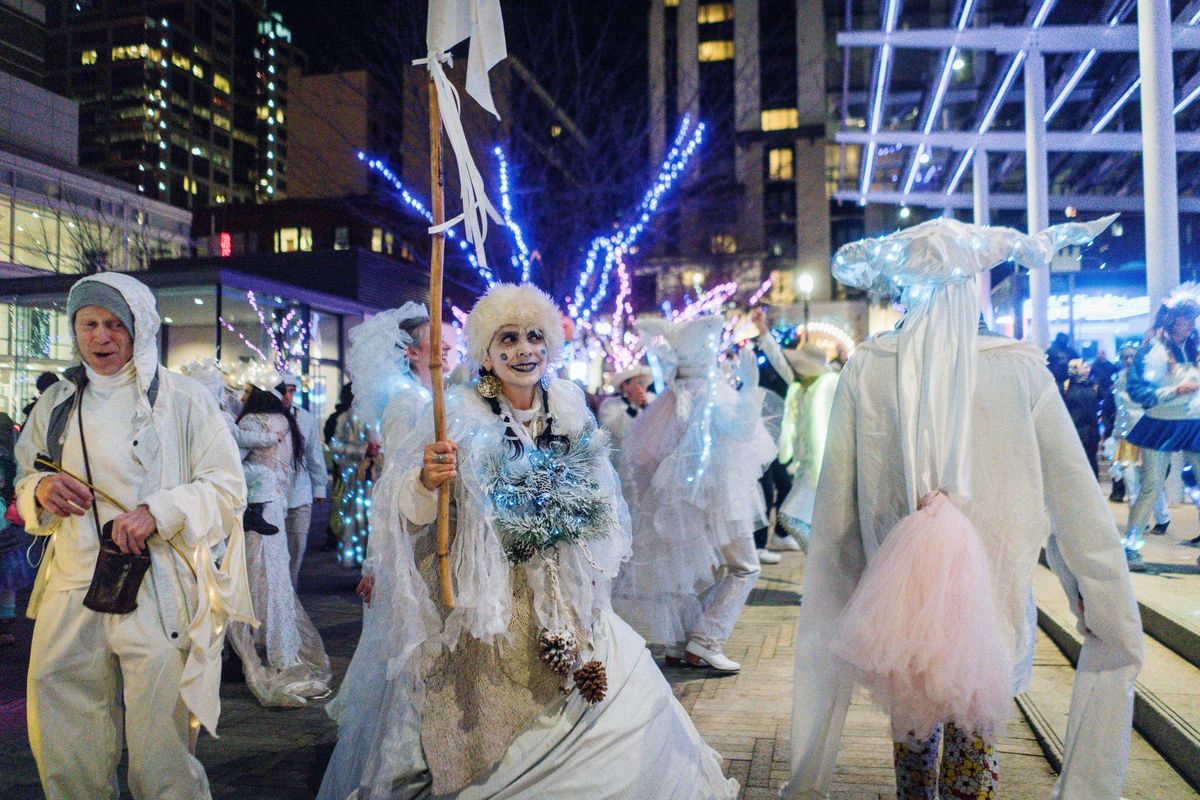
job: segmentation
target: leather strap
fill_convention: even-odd
[[[80,390],[78,394],[77,407],[77,420],[86,475],[88,484],[94,483],[90,467],[90,463],[82,419],[82,411],[84,390]],[[102,527],[98,512],[98,497],[94,497],[91,507],[98,537],[102,541]]]

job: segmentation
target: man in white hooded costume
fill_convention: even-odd
[[[946,769],[967,744],[980,769],[952,773],[994,783],[995,755],[988,736],[1001,729],[1013,695],[1028,688],[1035,637],[1031,582],[1042,546],[1070,599],[1084,638],[1076,672],[1062,770],[1051,797],[1069,800],[1118,800],[1128,755],[1134,681],[1142,661],[1141,626],[1119,536],[1044,360],[1033,347],[977,331],[978,297],[974,274],[1008,260],[1043,269],[1060,247],[1088,242],[1112,221],[1108,218],[1093,223],[1058,225],[1032,238],[1011,229],[983,228],[941,218],[881,238],[844,246],[833,262],[835,278],[862,287],[887,278],[904,290],[908,314],[899,330],[861,345],[841,374],[819,486],[797,631],[790,781],[782,796],[795,800],[829,797],[841,733],[856,677],[892,710],[900,798],[932,797],[938,783],[936,738],[925,738],[929,728],[948,722],[942,796],[992,797],[986,785],[946,787]],[[948,519],[971,558],[947,562],[932,584],[929,545],[899,553],[897,537],[928,534]],[[899,774],[928,741],[935,741],[922,788],[909,793],[910,775]],[[892,572],[886,587],[874,581],[898,555],[907,558],[908,576]],[[912,661],[937,652],[926,673],[895,667],[897,654]],[[960,612],[971,605],[971,619],[952,631],[940,623]],[[947,614],[912,619],[908,600]],[[913,690],[929,689],[930,698],[914,707]],[[974,585],[961,581],[972,565],[974,560]]]
[[[233,619],[254,623],[246,583],[241,517],[245,502],[245,486],[235,445],[208,391],[196,381],[160,368],[156,343],[160,322],[150,290],[128,275],[105,273],[80,279],[69,292],[68,313],[82,361],[41,397],[18,441],[17,505],[30,534],[46,537],[46,548],[27,613],[36,619],[28,675],[28,728],[43,790],[49,800],[116,797],[115,771],[121,757],[122,729],[129,754],[129,788],[134,798],[209,798],[203,767],[189,752],[189,715],[213,733],[219,714],[220,656],[226,624]],[[149,552],[151,562],[130,613],[102,613],[83,606],[98,559],[100,521],[112,521],[112,542],[124,553]],[[82,478],[91,473],[96,492],[65,473]],[[40,455],[64,472],[49,470]]]
[[[295,395],[300,385],[300,379],[294,375],[285,373],[275,388],[281,395],[285,408],[295,419],[305,443],[304,456],[292,474],[286,521],[286,530],[290,560],[291,579],[294,587],[298,584],[298,578],[307,547],[313,504],[321,504],[325,502],[327,491],[328,476],[321,444],[322,440],[320,428],[315,417],[308,411],[295,402]]]

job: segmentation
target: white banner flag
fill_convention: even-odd
[[[506,57],[506,43],[499,0],[430,0],[428,13],[427,46],[430,53],[446,52],[465,39],[470,38],[467,69],[466,90],[483,108],[499,118],[491,93],[488,71]]]

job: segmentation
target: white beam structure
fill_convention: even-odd
[[[969,210],[974,208],[973,194],[961,193],[947,195],[941,192],[916,192],[906,195],[892,191],[881,191],[864,194],[851,191],[843,191],[833,194],[834,199],[842,202],[902,206],[936,209],[951,208]],[[1144,214],[1145,206],[1141,196],[1086,195],[1050,195],[1047,202],[1051,211],[1063,211],[1070,208],[1083,214],[1132,213]],[[1029,205],[1027,197],[1023,194],[1010,193],[998,194],[989,194],[988,203],[990,212],[1001,211],[1026,210]],[[1179,197],[1178,202],[1180,212],[1200,214],[1200,197]]]
[[[837,46],[870,48],[887,46],[893,49],[925,49],[938,50],[953,47],[966,50],[986,50],[1004,53],[1030,52],[1055,53],[1076,53],[1094,49],[1101,53],[1120,52],[1139,53],[1138,25],[1091,24],[1050,26],[1034,28],[994,27],[959,30],[955,28],[841,32],[837,36]],[[1167,24],[1168,47],[1173,44],[1175,51],[1200,50],[1200,27]]]
[[[962,151],[969,151],[981,148],[994,152],[1024,152],[1026,137],[1022,131],[998,131],[979,134],[965,131],[942,131],[927,133],[916,131],[883,131],[873,134],[863,131],[843,131],[835,134],[835,142],[841,144],[864,144],[914,146]],[[1137,132],[1119,132],[1099,133],[1054,131],[1046,133],[1046,147],[1049,152],[1119,152],[1138,153],[1142,152],[1143,136]],[[1200,133],[1181,133],[1176,136],[1176,152],[1200,152]]]
[[[982,226],[990,225],[990,199],[989,195],[990,185],[987,150],[976,149],[973,158],[973,223]],[[992,285],[990,269],[977,273],[981,312],[989,328],[994,324],[994,311],[992,301]]]
[[[1172,53],[1172,31],[1169,0],[1138,0],[1139,63],[1142,82],[1141,105],[1143,147],[1143,178],[1145,203],[1146,279],[1150,308],[1154,309],[1180,282],[1180,254],[1179,250],[1176,143],[1174,88]]]
[[[1025,94],[1026,178],[1028,205],[1028,233],[1032,236],[1049,227],[1049,184],[1045,126],[1046,98],[1044,55],[1040,52],[1030,52],[1026,59],[1024,75]],[[1031,310],[1031,338],[1038,347],[1043,349],[1049,346],[1049,326],[1048,307],[1050,291],[1050,274],[1048,267],[1029,271]]]

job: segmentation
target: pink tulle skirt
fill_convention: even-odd
[[[987,559],[978,535],[968,518],[941,494],[935,494],[921,508],[896,523],[871,561],[839,620],[830,648],[836,657],[849,665],[858,681],[868,687],[874,700],[891,710],[894,730],[912,732],[918,740],[929,738],[938,724],[950,722],[991,742],[1011,712],[1012,661],[998,628]]]

